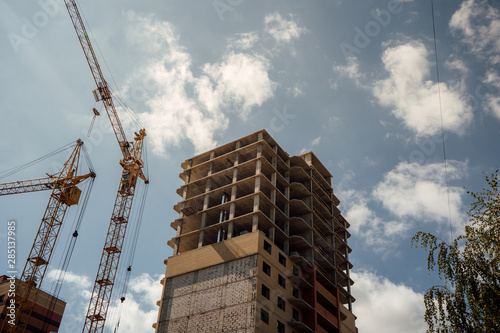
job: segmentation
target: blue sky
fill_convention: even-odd
[[[165,242],[175,235],[169,224],[178,217],[172,208],[180,199],[175,191],[180,185],[181,162],[198,153],[265,128],[291,156],[312,150],[333,174],[333,189],[341,201],[341,211],[350,223],[355,304],[359,332],[424,332],[422,293],[437,281],[428,277],[424,250],[410,248],[411,237],[419,230],[435,233],[445,240],[460,233],[467,219],[466,212],[470,199],[465,190],[477,191],[483,186],[482,173],[499,167],[500,81],[500,5],[493,0],[434,0],[440,84],[438,88],[430,1],[259,1],[237,0],[203,1],[85,1],[79,3],[95,39],[94,45],[108,82],[134,112],[148,132],[148,157],[151,182],[131,278],[128,298],[122,310],[120,332],[151,332],[162,287],[158,282],[165,269],[162,261],[173,253]],[[3,79],[0,91],[2,128],[0,171],[23,164],[80,138],[84,140],[98,175],[61,294],[68,304],[61,331],[66,332],[81,329],[118,184],[120,151],[104,117],[97,118],[91,137],[86,136],[92,117],[94,83],[68,15],[60,0],[21,2],[0,0],[0,68]],[[17,220],[18,261],[24,263],[49,197],[46,192],[4,197],[0,201],[1,240],[3,245],[8,220]],[[66,158],[58,155],[55,162],[41,165],[3,181],[42,177]],[[66,239],[72,232],[68,226],[62,232],[52,269],[56,269]],[[125,112],[121,117],[130,140],[136,128]],[[119,311],[113,303],[108,322],[112,324]],[[50,291],[54,271],[45,278],[44,288]],[[448,188],[443,161],[443,138],[446,151]],[[71,224],[76,213],[72,211],[66,220]]]

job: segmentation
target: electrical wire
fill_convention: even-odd
[[[450,231],[450,244],[454,243],[453,242],[453,236],[451,216],[451,211],[449,187],[446,151],[445,147],[444,132],[443,117],[441,96],[440,85],[440,81],[439,68],[437,46],[436,30],[435,21],[434,2],[435,1],[431,0],[431,7],[433,28],[433,32],[434,46],[435,56],[436,70],[438,91],[439,101],[440,114],[441,126],[441,134],[443,154],[444,163],[445,179],[445,183],[447,192],[448,210],[448,215]]]

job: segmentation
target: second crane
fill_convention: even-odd
[[[119,186],[106,238],[85,321],[83,332],[102,332],[104,326],[117,271],[120,255],[123,249],[124,240],[137,183],[140,177],[147,185],[149,181],[143,171],[144,163],[141,158],[146,130],[142,129],[135,133],[134,142],[128,142],[112,98],[110,90],[101,70],[75,0],[65,0],[66,6],[95,81],[97,88],[93,92],[96,102],[102,101],[105,108],[123,157],[120,161],[122,172]]]

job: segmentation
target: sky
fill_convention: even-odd
[[[189,157],[265,128],[289,155],[296,155],[312,150],[331,172],[334,191],[340,200],[341,212],[351,224],[352,293],[356,299],[353,308],[359,332],[425,333],[423,293],[439,280],[428,275],[425,250],[411,248],[411,237],[418,231],[430,232],[447,241],[459,235],[464,228],[471,199],[467,191],[478,191],[485,186],[483,175],[499,167],[500,115],[500,4],[493,0],[434,0],[435,41],[434,36],[431,1],[404,0],[304,1],[293,0],[257,1],[242,0],[190,1],[97,1],[83,0],[78,2],[106,79],[116,95],[126,103],[146,129],[150,183],[126,300],[120,308],[116,287],[106,330],[112,333],[120,317],[118,332],[153,332],[162,286],[158,283],[166,269],[162,261],[173,254],[166,242],[176,234],[169,224],[179,216],[172,208],[180,199],[175,190],[182,185],[180,164]],[[1,114],[0,173],[38,158],[80,138],[84,140],[97,175],[60,296],[68,303],[60,332],[81,330],[116,194],[121,169],[118,163],[121,154],[106,117],[97,117],[91,136],[87,136],[94,108],[104,111],[93,97],[94,82],[62,0],[18,1],[0,0],[0,70],[3,78],[0,91]],[[0,205],[1,272],[6,271],[7,222],[15,220],[18,264],[24,265],[49,197],[47,191],[2,197]],[[78,209],[70,209],[42,288],[51,291]],[[55,172],[67,157],[64,153],[1,181],[38,178]],[[116,103],[129,141],[137,127],[124,110]]]

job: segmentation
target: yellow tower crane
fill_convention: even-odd
[[[0,332],[13,332],[20,333],[24,332],[29,322],[38,295],[39,287],[42,282],[49,263],[68,207],[73,205],[78,204],[81,192],[77,185],[90,178],[95,178],[95,174],[92,170],[86,175],[77,176],[81,149],[84,141],[78,140],[74,149],[60,172],[48,177],[0,184],[0,196],[47,190],[53,190],[32,247],[20,278],[20,283],[16,289],[16,313],[14,326],[9,324],[4,320]]]
[[[144,163],[141,159],[144,139],[147,133],[144,128],[135,133],[134,142],[128,142],[113,102],[110,90],[101,70],[75,0],[64,0],[66,6],[78,37],[97,87],[93,92],[96,102],[102,101],[106,110],[109,119],[123,156],[120,162],[122,169],[122,174],[100,262],[84,324],[83,332],[102,332],[104,326],[117,271],[119,261],[122,250],[130,213],[138,178],[141,178],[147,185],[149,181],[143,171]]]

